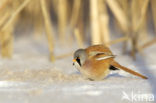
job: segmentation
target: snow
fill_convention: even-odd
[[[121,64],[132,69],[149,77],[148,81],[131,75],[122,71],[117,72],[113,72],[105,79],[101,81],[91,81],[84,79],[82,75],[72,66],[72,55],[62,59],[56,60],[56,62],[52,63],[48,60],[48,47],[45,41],[39,41],[32,38],[26,37],[15,40],[15,48],[14,55],[12,59],[2,59],[0,56],[0,103],[88,103],[133,103],[154,103],[156,100],[149,100],[149,98],[144,98],[144,100],[137,98],[132,99],[131,96],[134,95],[141,96],[146,94],[152,95],[156,97],[156,53],[155,54],[156,48],[156,44],[144,50],[144,55],[137,54],[137,60],[133,61],[131,57],[127,55],[123,55],[120,50],[119,52],[120,45],[115,45],[111,47],[111,49],[115,55],[119,55],[115,59]],[[74,52],[78,47],[75,45],[68,44],[70,45],[63,47],[60,45],[58,43],[55,51],[56,55],[68,53],[72,51]],[[128,96],[128,99],[125,99],[124,95]]]

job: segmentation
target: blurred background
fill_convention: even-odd
[[[156,51],[156,0],[0,0],[0,103],[42,103],[44,102],[49,103],[53,102],[58,103],[72,103],[70,102],[77,103],[100,103],[106,101],[109,103],[127,103],[127,101],[122,100],[123,91],[129,95],[130,97],[132,93],[140,95],[149,94],[156,97]],[[123,65],[148,77],[148,80],[144,80],[133,76],[121,70],[115,73],[111,73],[108,77],[101,81],[90,81],[84,78],[72,65],[73,53],[79,48],[86,48],[88,45],[103,44],[110,47],[114,55],[117,55],[116,61]],[[141,102],[146,102],[147,98],[146,98]]]
[[[22,39],[23,35],[28,36],[32,36],[36,39],[42,40],[45,36],[49,53],[49,57],[51,61],[56,60],[55,49],[58,44],[64,46],[70,46],[84,47],[84,45],[103,44],[109,46],[120,43],[122,47],[120,51],[121,51],[130,55],[135,59],[135,55],[137,52],[141,53],[147,47],[155,43],[156,41],[155,35],[156,29],[156,0],[1,0],[0,3],[0,51],[2,57],[10,58],[14,53],[14,49],[16,38]],[[58,57],[65,57],[71,55],[73,51],[71,53],[63,54]]]

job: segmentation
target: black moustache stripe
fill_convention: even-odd
[[[81,67],[81,63],[79,58],[76,59],[76,60]]]

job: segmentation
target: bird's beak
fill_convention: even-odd
[[[74,62],[76,62],[76,59],[71,60]]]

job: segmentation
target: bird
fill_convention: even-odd
[[[126,67],[121,65],[117,62],[114,60],[116,56],[115,54],[114,56],[110,49],[106,46],[101,44],[97,45],[93,45],[88,47],[84,49],[79,49],[74,52],[73,60],[73,64],[84,77],[91,80],[102,80],[108,76],[111,70],[123,70],[129,73],[142,78],[144,79],[148,79],[147,77]]]

